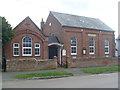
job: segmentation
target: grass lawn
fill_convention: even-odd
[[[120,71],[120,65],[119,67],[117,66],[110,66],[108,67],[102,67],[92,68],[82,69],[81,71],[88,74],[97,74],[107,72],[113,72],[118,71],[118,67]]]
[[[59,76],[68,75],[73,76],[73,74],[65,71],[53,71],[49,72],[45,72],[35,73],[21,74],[14,76],[14,78],[21,79],[25,79],[35,77],[40,77],[53,76]]]

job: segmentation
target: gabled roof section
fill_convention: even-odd
[[[44,35],[43,33],[37,25],[33,22],[29,16],[27,16],[24,20],[17,25],[13,30],[18,30],[25,29],[23,30],[28,29],[33,30],[39,32],[37,33],[42,33]]]
[[[62,26],[72,27],[79,28],[96,29],[95,30],[111,31],[115,31],[112,29],[100,20],[95,18],[86,17],[84,16],[80,16],[68,14],[56,12],[50,11],[50,12],[59,22]]]

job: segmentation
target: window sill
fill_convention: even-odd
[[[109,55],[109,53],[105,53],[105,55]]]
[[[71,54],[72,56],[77,55],[77,53],[73,53],[75,54]]]
[[[95,55],[95,53],[89,53],[89,55]]]
[[[16,57],[20,55],[12,55]]]
[[[35,55],[37,57],[41,55]]]
[[[31,55],[21,55],[24,56],[33,56]]]

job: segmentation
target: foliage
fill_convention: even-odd
[[[6,17],[2,17],[2,47],[4,48],[6,43],[10,40],[11,40],[11,39],[14,35],[14,33],[11,26],[5,18]]]
[[[61,67],[66,68],[67,68],[67,64],[62,64]]]
[[[2,17],[0,15],[0,41],[2,38]]]
[[[92,74],[97,74],[107,72],[111,72],[118,71],[118,66],[111,66],[107,67],[102,67],[92,68],[82,69],[81,71],[85,73]],[[119,68],[120,68],[120,67],[119,66]]]
[[[73,74],[65,71],[52,71],[50,72],[46,72],[34,73],[22,74],[14,76],[14,78],[23,79],[35,77],[40,77],[53,76],[58,76],[69,75],[73,76]]]

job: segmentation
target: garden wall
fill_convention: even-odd
[[[33,70],[48,69],[52,68],[56,68],[57,66],[57,59],[55,59],[41,60],[32,59],[30,60],[10,60],[12,61],[8,60],[7,59],[6,65],[7,71],[20,71]]]
[[[84,58],[76,59],[72,59],[70,63],[69,61],[69,67],[92,67],[101,66],[105,66],[118,65],[118,58],[117,57],[113,57],[107,58],[109,57],[105,58]]]

